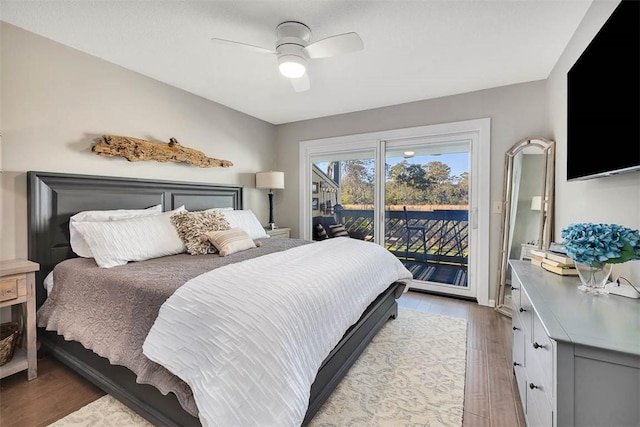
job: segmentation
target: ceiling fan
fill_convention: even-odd
[[[279,70],[282,75],[289,78],[295,91],[302,92],[311,88],[306,68],[308,59],[325,58],[362,50],[364,45],[360,37],[354,31],[329,37],[310,43],[311,29],[303,23],[295,21],[286,21],[279,24],[276,28],[277,41],[274,49],[270,49],[245,43],[217,38],[210,39],[217,43],[229,44],[257,52],[276,55],[279,65]]]

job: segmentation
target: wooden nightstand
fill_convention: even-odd
[[[12,360],[0,367],[0,379],[26,369],[28,380],[37,378],[36,337],[35,277],[35,271],[39,271],[39,264],[31,261],[18,259],[12,260],[0,261],[0,307],[11,307],[13,319],[17,318],[22,309],[24,323],[24,327],[22,340],[23,348],[16,347]]]
[[[266,233],[273,238],[286,238],[286,239],[290,238],[290,234],[291,228],[276,228],[278,229],[270,230],[266,230]]]

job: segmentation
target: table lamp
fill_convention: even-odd
[[[256,173],[256,188],[261,189],[269,189],[269,228],[273,230],[277,228],[277,227],[274,221],[273,208],[273,197],[274,195],[273,190],[278,189],[284,189],[284,172],[276,171],[270,171],[266,172],[260,172]]]

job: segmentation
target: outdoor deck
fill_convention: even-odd
[[[385,214],[385,247],[403,262],[417,280],[449,284],[457,286],[467,286],[468,248],[468,210],[407,211],[407,222],[402,211],[388,210]],[[339,219],[348,231],[353,231],[369,237],[373,236],[373,210],[342,210],[339,215]],[[407,225],[413,227],[409,231]],[[423,241],[422,228],[425,236]]]
[[[467,266],[461,266],[422,262],[420,261],[411,260],[407,261],[403,261],[403,263],[408,270],[411,271],[415,280],[426,281],[449,284],[459,286],[466,287],[468,278],[467,271]]]

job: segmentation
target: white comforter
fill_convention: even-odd
[[[311,386],[321,364],[349,327],[357,321],[366,307],[394,281],[408,282],[412,275],[392,254],[375,244],[347,238],[334,238],[225,266],[198,276],[181,287],[164,303],[143,347],[144,355],[162,365],[191,386],[203,426],[300,426],[308,406]]]

